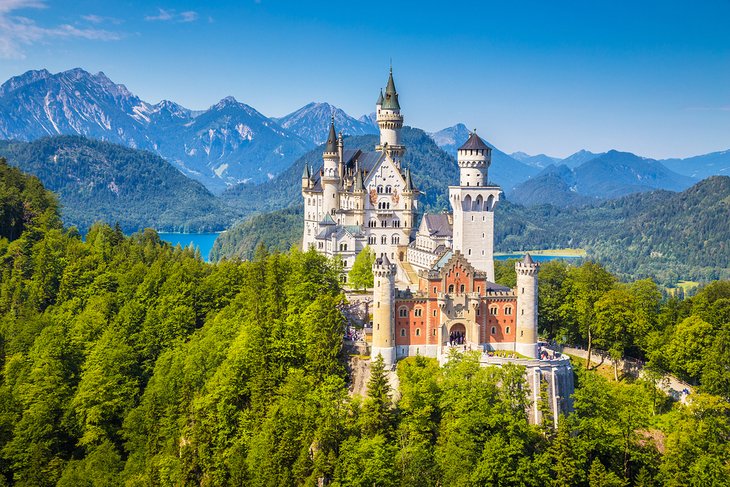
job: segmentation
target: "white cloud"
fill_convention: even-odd
[[[185,23],[196,21],[199,17],[198,13],[194,11],[189,11],[177,12],[173,9],[166,9],[158,8],[158,13],[155,15],[144,16],[144,20],[149,21],[169,21]]]
[[[123,22],[121,20],[113,17],[102,16],[94,14],[90,14],[84,15],[81,18],[86,21],[94,24],[109,23],[117,25]]]
[[[121,38],[121,34],[105,30],[90,28],[81,28],[66,24],[62,24],[48,27],[37,24],[35,20],[27,17],[13,14],[18,10],[46,8],[46,4],[39,0],[0,0],[0,58],[11,59],[25,58],[24,48],[34,44],[52,39],[71,38],[94,40],[117,40]]]

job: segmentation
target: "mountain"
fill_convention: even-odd
[[[552,164],[554,164],[561,160],[558,158],[552,157],[544,154],[530,155],[523,152],[515,152],[509,155],[516,160],[531,166],[539,168],[544,168]]]
[[[551,164],[544,169],[541,173],[517,186],[509,195],[509,199],[515,203],[525,206],[531,206],[549,204],[559,207],[579,206],[597,202],[597,198],[582,195],[577,192],[575,175],[572,170],[565,165],[556,166]]]
[[[116,84],[102,73],[92,74],[78,68],[52,75],[47,70],[31,71],[10,79],[0,87],[0,138],[30,141],[45,136],[62,134],[81,135],[152,151],[174,163],[183,173],[201,182],[213,191],[222,191],[229,185],[245,181],[265,181],[285,168],[313,145],[309,142],[283,128],[254,109],[229,97],[201,112],[193,111],[166,100],[155,105],[145,102],[130,92],[124,85]]]
[[[364,115],[358,118],[358,122],[359,121],[367,125],[371,126],[374,131],[373,133],[377,133],[379,130],[376,117],[376,113],[372,111],[372,113]]]
[[[539,169],[523,163],[517,160],[496,148],[490,142],[485,141],[492,149],[492,163],[489,170],[489,177],[490,181],[498,184],[507,192],[511,191],[514,187],[538,173]],[[428,134],[438,146],[453,157],[456,158],[458,149],[467,139],[469,135],[469,131],[464,124],[460,123],[450,127],[446,128],[434,133]]]
[[[152,153],[78,136],[44,137],[31,142],[0,141],[0,157],[4,157],[12,165],[39,178],[45,187],[59,194],[64,224],[77,226],[84,232],[97,220],[113,224],[118,222],[125,232],[132,232],[147,227],[152,227],[162,231],[175,231],[196,232],[221,230],[230,224],[234,216],[230,209],[226,208],[201,184],[186,177],[164,159]]]
[[[292,132],[313,145],[320,145],[326,141],[331,120],[333,114],[337,130],[346,135],[354,135],[375,134],[379,133],[377,125],[373,125],[369,120],[358,120],[350,116],[342,110],[327,103],[317,103],[313,102],[281,118],[274,119],[282,127]]]
[[[563,164],[557,167],[551,165],[533,178],[519,185],[507,195],[514,202],[528,206],[547,204],[563,207],[568,206],[578,206],[595,202],[601,199],[610,199],[633,193],[664,189],[681,192],[697,180],[670,171],[659,162],[651,159],[642,158],[633,154],[613,150],[595,157],[573,169]]]
[[[571,169],[575,168],[596,157],[603,155],[605,153],[593,153],[589,151],[585,150],[581,150],[563,159],[558,161],[561,164],[565,165]]]
[[[730,150],[717,152],[681,159],[666,159],[659,161],[670,169],[678,173],[695,178],[706,178],[713,175],[730,175]]]

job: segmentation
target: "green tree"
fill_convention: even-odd
[[[372,270],[372,266],[375,259],[375,254],[369,246],[365,246],[357,256],[348,275],[348,281],[354,290],[372,288],[374,279]]]
[[[382,355],[378,355],[371,364],[370,371],[370,378],[367,385],[367,397],[364,403],[362,413],[362,430],[364,435],[371,437],[377,435],[388,435],[392,426],[393,416],[391,395],[391,390]]]

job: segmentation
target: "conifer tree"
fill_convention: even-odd
[[[348,280],[350,285],[354,290],[372,288],[374,279],[372,271],[372,267],[375,256],[373,252],[369,246],[366,246],[357,256],[348,275]]]
[[[364,403],[362,415],[362,429],[364,434],[371,437],[379,434],[386,436],[390,433],[392,414],[390,392],[391,390],[382,355],[378,354],[371,366],[371,376],[368,382],[367,388],[368,396]]]

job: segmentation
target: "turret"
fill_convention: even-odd
[[[460,186],[449,186],[450,203],[453,210],[453,248],[460,251],[476,269],[486,273],[489,281],[494,281],[493,247],[494,243],[494,209],[501,195],[501,188],[487,185],[488,177],[488,170],[491,160],[491,149],[473,131],[467,140],[458,150],[458,162],[460,169]]]
[[[321,179],[323,190],[323,210],[325,214],[331,214],[339,207],[338,194],[338,189],[340,185],[337,140],[334,123],[334,117],[333,115],[330,127],[326,147],[323,156],[323,174]]]
[[[400,164],[400,160],[405,152],[405,147],[401,145],[400,134],[404,119],[400,112],[400,107],[398,97],[393,78],[391,66],[391,68],[384,96],[381,91],[381,97],[376,105],[376,117],[380,132],[380,143],[377,149],[383,151],[386,147],[398,166]]]
[[[301,183],[302,187],[302,189],[309,189],[310,185],[311,175],[309,165],[305,163],[302,175]]]
[[[491,148],[485,144],[483,140],[473,131],[470,135],[466,142],[458,149],[457,156],[458,163],[460,170],[460,186],[485,186],[488,182],[488,169],[491,163]]]
[[[394,308],[395,290],[395,281],[396,269],[395,265],[391,264],[386,255],[375,259],[373,266],[374,283],[373,298],[373,329],[371,355],[373,359],[381,354],[387,367],[396,361]]]
[[[523,259],[515,264],[515,268],[517,276],[516,284],[517,300],[516,335],[515,351],[523,355],[533,358],[537,358],[538,322],[538,281],[539,263],[535,262],[528,253]]]

